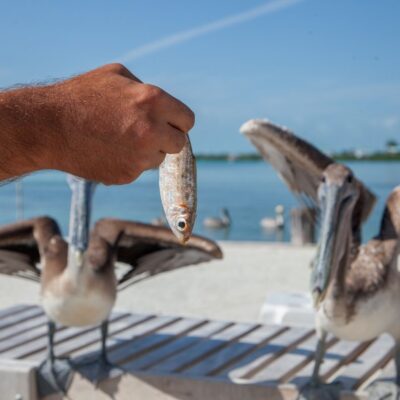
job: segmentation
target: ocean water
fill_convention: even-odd
[[[290,241],[289,222],[290,209],[299,205],[296,200],[272,168],[263,161],[241,162],[223,162],[199,161],[198,166],[198,214],[195,232],[211,238],[221,240],[270,241]],[[112,217],[147,222],[163,214],[158,189],[158,171],[148,171],[132,184],[128,185],[107,187],[99,185],[95,192],[93,211],[93,222],[101,217]],[[56,218],[66,235],[68,226],[70,193],[65,174],[52,171],[45,171],[22,178],[23,206],[24,219],[45,214]],[[373,213],[364,227],[364,239],[368,239],[377,234],[385,200],[392,189],[400,183],[400,162],[357,162],[348,164],[355,173],[379,197]],[[0,223],[9,223],[16,221],[16,186],[14,182],[0,187]],[[286,210],[287,223],[282,234],[264,231],[258,223],[264,216],[274,216],[274,207],[278,204],[282,204]],[[206,229],[201,225],[205,216],[218,216],[222,207],[228,208],[232,217],[232,225],[229,230],[215,231]]]

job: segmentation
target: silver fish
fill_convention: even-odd
[[[187,142],[179,154],[167,154],[159,169],[159,184],[161,200],[167,220],[172,231],[175,235],[182,243],[186,243],[190,238],[195,221],[197,206],[197,190],[196,161],[192,151],[191,144],[187,136]]]

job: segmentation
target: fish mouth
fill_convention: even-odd
[[[183,233],[181,236],[180,240],[181,244],[187,244],[187,243],[190,239],[192,234],[191,230],[187,230],[189,231]]]
[[[185,244],[190,238],[192,234],[193,229],[193,225],[195,216],[191,214],[188,210],[186,206],[182,205],[181,204],[181,208],[174,219],[173,227],[174,227],[173,231],[182,244]]]

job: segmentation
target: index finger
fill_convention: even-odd
[[[189,132],[193,128],[195,121],[195,115],[193,111],[187,106],[182,102],[166,92],[164,92],[160,100],[161,115],[164,116],[168,124],[185,133]]]

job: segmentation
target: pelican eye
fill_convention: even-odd
[[[183,220],[178,220],[177,225],[178,230],[183,231],[185,230],[186,226],[186,222]]]
[[[326,182],[326,177],[324,176],[321,177],[321,182],[324,183]]]

